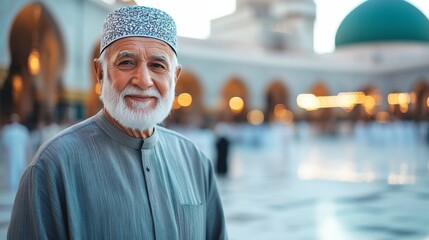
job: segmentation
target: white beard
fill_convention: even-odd
[[[135,87],[130,87],[128,86],[121,92],[116,91],[111,84],[110,80],[106,74],[103,80],[102,92],[101,93],[100,98],[103,103],[105,108],[110,115],[114,119],[125,128],[135,129],[141,131],[152,129],[157,124],[162,122],[169,114],[171,110],[175,95],[174,93],[175,85],[173,80],[172,86],[163,98],[157,90],[151,88],[147,90],[143,90]],[[144,103],[133,103],[133,109],[130,109],[125,102],[124,96],[131,94],[139,94],[156,97],[156,105],[152,110],[149,105]]]

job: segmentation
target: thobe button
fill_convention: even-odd
[[[146,167],[146,171],[149,172],[150,172],[150,168],[148,167]]]

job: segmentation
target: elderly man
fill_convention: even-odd
[[[95,116],[65,130],[42,146],[22,178],[14,205],[7,239],[163,239],[170,240],[227,239],[222,207],[210,161],[194,144],[180,135],[157,125],[169,114],[174,97],[175,84],[181,71],[176,55],[176,27],[172,18],[161,10],[140,6],[133,6],[115,10],[106,17],[100,51],[100,58],[94,61],[94,66],[102,88],[101,98],[105,108]]]

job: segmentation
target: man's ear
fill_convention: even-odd
[[[93,65],[96,76],[99,83],[101,84],[101,82],[103,79],[103,73],[104,75],[102,65],[98,59],[94,59],[93,61]]]
[[[182,69],[183,68],[179,65],[176,69],[175,76],[175,82],[176,84],[180,76]]]

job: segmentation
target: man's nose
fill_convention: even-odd
[[[132,83],[133,84],[141,88],[142,89],[146,89],[152,86],[153,85],[152,76],[151,76],[149,67],[145,64],[143,63],[138,67],[137,71],[138,71],[135,78],[133,78]]]

